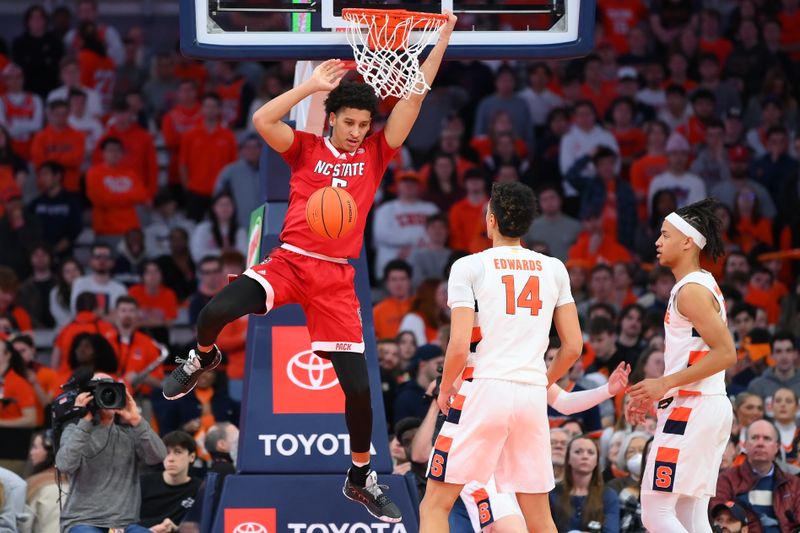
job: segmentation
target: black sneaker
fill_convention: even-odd
[[[384,522],[395,523],[402,521],[402,516],[399,509],[383,491],[389,487],[377,484],[377,475],[374,471],[370,471],[367,477],[366,483],[364,487],[360,487],[352,484],[348,476],[343,488],[343,493],[348,499],[362,504],[372,516]]]
[[[179,365],[163,382],[163,396],[169,400],[175,400],[184,396],[193,390],[200,375],[217,367],[221,361],[221,354],[215,345],[214,350],[214,358],[210,363],[204,366],[196,350],[192,349],[187,359],[175,358]]]

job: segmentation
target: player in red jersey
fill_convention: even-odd
[[[216,367],[222,358],[214,343],[224,325],[250,313],[265,313],[286,303],[299,303],[305,312],[313,350],[319,355],[330,359],[345,395],[345,417],[350,437],[352,462],[343,491],[348,498],[363,504],[372,515],[386,522],[400,522],[400,510],[382,491],[369,467],[372,412],[358,301],[354,289],[354,270],[346,260],[360,254],[367,214],[386,168],[408,135],[418,115],[424,95],[413,95],[397,102],[383,130],[367,137],[378,102],[372,87],[361,83],[339,83],[347,71],[340,60],[328,60],[319,65],[307,81],[268,102],[253,115],[254,125],[266,142],[286,160],[292,170],[288,209],[280,239],[283,243],[260,264],[248,270],[214,297],[199,314],[197,325],[197,347],[164,382],[163,392],[166,399],[178,399],[191,391],[202,373]],[[305,206],[312,193],[325,186],[346,188],[358,205],[358,218],[356,228],[340,239],[326,240],[310,232],[305,217]],[[330,91],[325,105],[332,134],[326,138],[292,129],[281,120],[298,102],[319,91]],[[429,86],[433,83],[457,18],[451,14],[437,42],[420,69]]]

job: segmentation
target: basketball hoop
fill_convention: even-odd
[[[366,82],[370,84],[379,98],[394,96],[407,99],[411,94],[423,94],[430,88],[420,70],[419,56],[423,49],[431,43],[448,20],[448,15],[429,13],[421,13],[405,10],[347,8],[342,10],[342,19],[347,23],[346,32],[348,41],[354,52],[356,68]],[[416,32],[414,43],[409,40],[412,31]]]

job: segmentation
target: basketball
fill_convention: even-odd
[[[343,237],[352,230],[355,225],[358,216],[356,203],[351,195],[344,189],[336,187],[325,187],[313,193],[306,204],[306,217],[309,228],[316,234],[327,239],[337,239]]]

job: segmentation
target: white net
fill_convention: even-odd
[[[437,36],[447,19],[432,17],[422,13],[418,14],[406,11],[374,12],[367,10],[354,10],[344,9],[341,17],[348,23],[346,29],[348,41],[354,52],[356,69],[373,88],[380,99],[392,96],[406,99],[413,94],[422,94],[430,88],[420,70],[419,55]],[[412,30],[414,31],[413,39],[410,39]]]

